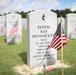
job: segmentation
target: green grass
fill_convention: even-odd
[[[26,55],[27,57],[26,53],[26,49],[27,51],[26,46],[26,30],[23,30],[23,36],[22,34],[23,38],[22,44],[21,42],[19,45],[17,44],[11,45],[7,45],[5,41],[6,39],[6,37],[4,36],[0,36],[0,75],[20,75],[18,73],[14,72],[13,68],[14,66],[19,65],[26,63]]]
[[[70,68],[64,68],[64,75],[76,75],[76,39],[67,39],[68,44],[63,47],[64,54],[63,52],[64,58],[64,63],[65,63],[71,66]],[[46,75],[62,75],[62,69],[60,68],[58,69],[57,69],[53,71],[46,73]],[[58,55],[58,59],[61,60],[62,59],[61,56],[61,51],[63,50],[59,50],[57,53]],[[42,74],[37,74],[40,75],[44,75]]]
[[[26,63],[27,61],[27,56],[26,58],[27,54],[26,52],[27,50],[27,41],[26,30],[23,30],[23,34],[22,37],[23,39],[22,44],[21,42],[18,46],[17,44],[11,45],[7,45],[5,41],[6,41],[6,37],[4,36],[0,36],[0,75],[21,75],[19,73],[15,72],[13,68],[18,65],[21,65]],[[68,44],[64,46],[64,63],[68,64],[72,67],[65,69],[64,70],[64,75],[76,75],[76,39],[70,39],[72,40],[68,39],[67,42],[68,40]],[[46,73],[46,75],[61,75],[62,71],[61,72],[61,68],[57,69],[54,70],[56,71],[53,71]],[[61,60],[61,50],[59,50],[58,53],[58,59]],[[40,74],[40,73],[37,75],[44,75],[44,74]]]

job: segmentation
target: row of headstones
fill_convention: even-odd
[[[76,34],[75,36],[76,32],[76,14],[72,13],[73,14],[68,14],[64,17],[66,18],[62,18],[62,29],[66,30],[65,31],[65,35],[66,33],[67,38],[76,38]],[[6,21],[7,21],[5,16],[0,16],[0,36],[2,36],[6,35],[4,27],[5,27]],[[27,19],[25,18],[21,18],[21,21],[22,29],[27,29]],[[60,22],[60,16],[57,20],[57,24],[61,23]],[[12,14],[9,15],[12,16]],[[12,19],[12,21],[13,21],[13,20]]]
[[[0,16],[0,36],[4,36],[5,34],[8,45],[9,44],[16,43],[18,43],[22,42],[22,31],[23,27],[25,30],[27,26],[26,23],[27,25],[26,21],[27,23],[26,18],[21,18],[21,15],[14,13],[10,14],[8,14],[4,16]]]
[[[55,33],[57,29],[57,27],[60,22],[60,19],[58,25],[57,23],[57,14],[51,11],[47,11],[45,10],[43,11],[36,11],[29,13],[28,12],[27,19],[27,27],[28,39],[28,43],[27,47],[28,45],[27,52],[27,65],[31,68],[37,67],[45,65],[54,65],[57,61],[57,50],[53,48],[50,48],[48,51],[47,48],[50,44],[53,38],[53,36]],[[61,23],[64,25],[62,25],[63,30],[65,25],[66,29],[66,31],[65,29],[67,36],[68,34],[67,38],[69,35],[69,33],[71,33],[74,37],[76,34],[74,35],[70,32],[73,32],[75,31],[73,30],[76,25],[76,14],[68,14],[66,15],[66,19],[67,20],[62,19],[63,22],[63,20],[67,22],[66,23],[68,25],[63,24],[65,22]]]
[[[0,36],[2,36],[6,35],[5,30],[3,30],[4,26],[6,26],[6,20],[7,22],[6,17],[7,16],[0,16]],[[25,18],[21,18],[21,21],[22,29],[27,29],[27,19]],[[13,15],[11,14],[10,14],[11,16]],[[16,16],[16,15],[15,14],[15,16]]]
[[[47,53],[47,50],[46,49],[52,40],[54,34],[57,28],[57,14],[53,12],[49,11],[45,11],[45,10],[43,11],[35,11],[27,14],[27,27],[28,39],[28,43],[27,47],[28,45],[27,56],[27,64],[32,68],[38,66],[42,66],[43,64],[47,65],[51,65],[56,63],[57,61],[57,50],[53,48],[49,49]],[[21,16],[18,14],[9,14],[7,15],[6,16],[6,23],[5,21],[6,25],[7,31],[6,37],[7,35],[7,43],[9,44],[15,42],[13,41],[17,42],[21,42],[22,40],[22,31],[21,20]],[[67,14],[66,16],[66,20],[65,20],[67,25],[65,25],[67,37],[70,35],[72,38],[72,34],[74,37],[76,34],[74,36],[73,34],[75,33],[74,30],[73,30],[76,25],[76,14]],[[15,25],[16,27],[18,24],[18,29],[17,26],[14,30]]]
[[[72,38],[70,39],[75,38],[76,38],[76,13],[69,13],[71,14],[67,14],[65,17],[65,18],[66,19],[62,18],[62,29],[64,29],[65,33],[67,38]],[[58,18],[58,25],[60,22],[60,18]]]

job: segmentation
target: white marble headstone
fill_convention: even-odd
[[[22,18],[22,29],[27,29],[27,19],[26,18]]]
[[[2,36],[6,35],[6,27],[5,16],[0,16],[0,36]]]
[[[15,13],[11,13],[11,14],[6,15],[6,19],[7,31],[7,43],[10,44],[14,43],[18,43],[22,42],[22,32],[21,19],[21,15]]]
[[[67,19],[65,19],[66,23],[66,27],[64,28],[66,28],[66,32],[67,38],[76,38],[76,14],[74,13],[69,13],[71,14],[67,14],[65,18]]]
[[[62,29],[65,29],[65,18],[62,17],[62,21],[61,26],[62,24]],[[57,24],[59,25],[60,21],[60,16],[57,20]]]
[[[55,12],[43,10],[38,10],[40,11],[36,11],[29,13],[28,12],[27,19],[27,27],[28,39],[28,43],[27,58],[27,65],[32,68],[40,66],[43,66],[44,64],[47,65],[52,65],[56,63],[57,59],[57,50],[52,48],[48,50],[46,50],[46,49],[50,43],[57,28],[57,14],[53,13]]]

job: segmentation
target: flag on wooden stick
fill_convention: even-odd
[[[18,31],[18,18],[14,25],[12,29],[10,30],[9,34],[10,36],[14,33]]]
[[[6,30],[6,26],[4,25],[2,29],[2,33],[3,31],[5,34]]]
[[[61,34],[61,21],[60,24],[58,26],[56,31],[50,44],[47,49],[52,48],[54,48],[58,50],[63,46],[67,44],[66,37],[64,33],[64,32],[63,30]]]

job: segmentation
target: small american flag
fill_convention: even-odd
[[[25,21],[23,25],[26,26],[26,22]]]
[[[59,50],[61,47],[67,44],[66,38],[63,30],[62,32],[62,36],[61,33],[61,22],[58,26],[56,31],[50,44],[47,49],[52,48]]]
[[[12,29],[10,30],[9,34],[10,36],[14,33],[18,31],[18,18],[14,25]]]
[[[6,30],[6,23],[5,23],[2,29],[2,33],[3,31],[5,34]]]

